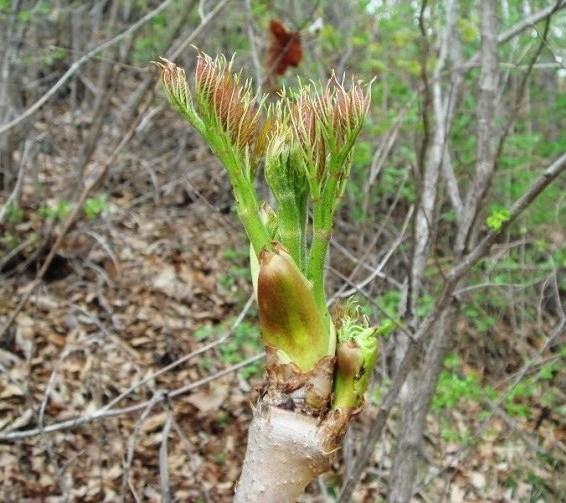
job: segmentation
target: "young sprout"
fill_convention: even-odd
[[[338,361],[335,389],[335,406],[351,408],[360,404],[377,351],[374,329],[357,325],[352,321],[340,321],[341,330],[336,351],[336,333],[327,309],[324,288],[324,268],[335,210],[343,193],[351,162],[351,152],[368,109],[370,90],[364,91],[360,84],[353,82],[348,89],[333,77],[323,90],[313,85],[301,85],[296,95],[283,91],[278,102],[266,107],[264,99],[253,94],[250,83],[232,71],[232,63],[221,57],[213,59],[200,52],[196,59],[193,94],[189,89],[184,71],[168,60],[162,59],[157,63],[168,100],[201,135],[225,167],[235,195],[236,207],[251,244],[251,270],[257,300],[262,337],[266,345],[277,350],[281,362],[292,362],[301,372],[310,373],[324,358]],[[273,209],[260,203],[254,183],[260,164],[264,166],[265,178],[277,205]],[[308,217],[310,209],[312,214],[312,223]]]
[[[260,115],[252,96],[249,82],[241,83],[240,76],[231,73],[231,66],[223,57],[214,60],[203,54],[198,55],[195,74],[195,92],[197,101],[203,112],[213,117],[218,129],[228,136],[232,144],[243,153],[247,150],[254,152],[259,130]]]
[[[370,327],[367,319],[360,315],[359,308],[355,303],[348,303],[340,314],[337,333],[338,337],[336,374],[334,384],[333,408],[345,411],[353,411],[362,406],[364,398],[378,354],[378,337],[383,334],[385,330],[389,330],[389,323],[385,324],[381,327]]]
[[[260,216],[260,204],[253,184],[261,154],[261,146],[265,144],[268,132],[261,114],[264,102],[253,99],[249,82],[242,83],[240,76],[231,72],[231,66],[224,57],[213,59],[201,52],[197,57],[194,98],[189,91],[184,71],[168,60],[162,59],[156,63],[161,73],[161,78],[168,100],[202,136],[225,167],[234,191],[237,211],[257,256],[265,248],[271,248],[271,240],[269,233]]]

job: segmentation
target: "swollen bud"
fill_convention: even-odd
[[[164,58],[159,58],[161,60],[153,63],[159,68],[161,81],[164,88],[167,94],[168,100],[178,107],[188,106],[190,102],[190,95],[188,89],[186,78],[184,70],[179,67],[172,62]]]
[[[333,77],[328,83],[325,94],[330,102],[330,106],[331,112],[327,126],[328,137],[328,141],[332,155],[345,159],[350,154],[368,111],[370,100],[371,83],[365,91],[359,83],[352,82],[349,90],[345,89],[344,84]]]
[[[290,117],[293,134],[306,159],[308,164],[312,164],[313,170],[311,174],[318,180],[322,179],[326,165],[326,145],[324,135],[322,129],[322,124],[330,109],[327,102],[322,97],[312,94],[309,88],[304,88],[294,104],[290,109]]]
[[[332,122],[334,131],[340,143],[346,142],[349,136],[357,133],[364,119],[368,109],[369,99],[364,93],[360,85],[356,83],[352,83],[351,89],[347,92],[341,84],[337,84],[334,99]]]
[[[279,227],[279,240],[289,253],[299,269],[304,270],[306,245],[305,240],[305,227],[307,219],[307,201],[309,187],[304,168],[302,159],[296,144],[293,140],[290,128],[286,125],[280,123],[271,136],[265,157],[264,172],[266,180],[277,202],[277,211]]]
[[[346,378],[347,377],[352,379],[359,374],[362,368],[363,362],[360,349],[354,341],[347,341],[338,345],[337,352],[337,365],[341,375]]]
[[[259,318],[262,337],[266,344],[277,349],[304,372],[314,368],[319,361],[329,354],[329,335],[322,316],[318,308],[311,285],[300,271],[290,255],[280,246],[276,246],[274,250],[264,250],[260,253],[259,260],[260,265],[257,294],[259,309]]]
[[[355,410],[363,404],[364,395],[368,387],[370,377],[378,355],[378,341],[379,329],[354,323],[351,319],[345,319],[338,330],[338,341],[336,374],[334,386],[333,408],[347,410]]]

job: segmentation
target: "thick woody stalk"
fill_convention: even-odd
[[[297,501],[308,484],[316,477],[329,469],[331,456],[328,449],[328,433],[317,418],[270,406],[261,406],[256,409],[249,431],[248,444],[242,474],[236,490],[235,503],[265,502],[274,503],[289,503]]]

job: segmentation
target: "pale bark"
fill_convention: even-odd
[[[414,237],[415,241],[411,266],[410,289],[407,314],[413,327],[418,326],[417,304],[421,295],[426,264],[430,254],[430,245],[437,226],[435,211],[439,195],[440,175],[442,168],[449,180],[454,177],[446,155],[447,137],[454,115],[454,104],[462,79],[460,75],[453,74],[452,91],[446,95],[442,88],[440,77],[449,59],[459,58],[459,45],[453,40],[457,38],[458,0],[448,0],[446,28],[441,40],[439,57],[433,74],[431,94],[432,102],[432,133],[426,151],[420,202],[416,219]],[[410,373],[400,396],[401,418],[400,434],[391,472],[388,497],[390,502],[405,502],[410,498],[416,476],[417,463],[428,403],[420,394],[423,379],[422,370],[417,368]],[[408,338],[403,334],[399,334],[398,339],[400,343],[396,349],[396,358],[399,365],[406,353],[409,343]],[[460,195],[452,192],[456,203],[460,203]],[[452,189],[457,192],[457,185]]]
[[[445,118],[447,125],[446,137],[444,139],[445,146],[442,165],[442,173],[446,183],[447,192],[456,215],[457,222],[461,222],[463,210],[463,202],[458,181],[454,172],[450,150],[448,147],[448,135],[455,117],[463,83],[464,83],[464,72],[461,67],[462,65],[462,46],[458,31],[458,23],[460,15],[459,3],[458,0],[448,0],[446,4],[446,34],[445,39],[447,47],[448,57],[451,65],[450,80],[450,90],[447,94],[445,108]]]
[[[328,432],[322,423],[317,418],[271,406],[260,406],[254,412],[254,417],[249,428],[248,444],[242,473],[236,492],[234,503],[293,503],[302,495],[306,487],[315,477],[329,469],[332,451],[328,452]]]
[[[388,501],[394,503],[405,503],[411,500],[416,477],[422,439],[426,426],[426,418],[442,367],[444,357],[449,347],[455,310],[452,306],[447,308],[441,315],[434,328],[433,337],[427,349],[423,363],[409,392],[404,408],[401,424],[399,429],[401,433],[398,441],[394,468],[391,473],[389,494]]]
[[[449,185],[455,181],[450,165],[443,165],[448,186],[449,196],[458,216],[458,232],[455,253],[457,263],[454,272],[468,267],[469,259],[476,260],[487,241],[485,237],[470,255],[465,255],[466,250],[475,245],[474,231],[478,228],[477,222],[494,173],[498,151],[495,147],[498,139],[495,127],[498,82],[497,31],[497,3],[492,0],[483,0],[480,5],[482,45],[480,59],[479,97],[477,112],[477,135],[476,170],[462,207],[456,184]],[[455,306],[442,296],[437,303],[438,317],[432,324],[433,338],[428,346],[418,371],[412,373],[403,402],[399,441],[390,479],[388,501],[396,503],[405,503],[412,500],[422,440],[426,426],[426,416],[435,391],[444,359],[452,341],[456,311]],[[537,184],[548,183],[548,178],[564,169],[566,156],[562,156],[546,170],[529,192],[533,195],[538,192]],[[525,195],[511,207],[511,214],[516,215],[533,197]],[[450,273],[444,277],[447,283],[453,282],[452,289],[456,287],[463,275]],[[448,101],[445,130],[449,130],[452,118],[451,105]],[[451,56],[454,67],[458,67],[459,56],[456,50]],[[447,0],[447,16],[450,20],[450,6],[456,3]],[[458,87],[458,76],[453,76],[453,87]],[[449,43],[452,50],[456,47],[454,43]],[[448,155],[445,149],[444,162]],[[538,57],[538,52],[532,62]],[[447,32],[451,31],[448,25]]]
[[[470,238],[479,213],[490,186],[495,166],[496,151],[495,138],[495,115],[498,81],[498,57],[497,50],[498,46],[497,27],[497,3],[493,0],[482,0],[480,7],[480,23],[481,39],[480,62],[479,93],[477,112],[476,168],[474,177],[467,192],[461,221],[457,233],[455,249],[457,255],[461,256],[470,244]]]
[[[488,231],[474,249],[451,268],[445,275],[445,280],[442,290],[437,297],[433,308],[420,324],[394,378],[390,388],[380,405],[380,409],[369,430],[366,439],[356,461],[351,473],[345,483],[336,503],[347,503],[351,501],[351,497],[355,487],[366,467],[382,434],[389,416],[399,394],[400,390],[415,362],[422,352],[421,348],[428,342],[431,332],[452,302],[457,286],[471,270],[483,257],[488,256],[491,248],[501,234],[506,231],[509,227],[557,177],[566,173],[566,151],[541,172],[541,173],[529,188],[511,207],[509,211],[509,220],[503,222],[502,227],[499,231],[493,230]]]
[[[11,71],[17,56],[19,41],[20,36],[14,36],[17,24],[17,17],[21,7],[21,2],[18,0],[13,0],[11,12],[4,26],[4,33],[0,45],[0,53],[2,57],[0,61],[0,125],[8,122],[15,113],[14,104],[15,106],[14,91],[16,85],[15,78]],[[13,156],[14,152],[17,148],[17,142],[15,136],[15,131],[10,134],[0,135],[0,188],[7,190],[12,182],[11,178],[14,174]]]

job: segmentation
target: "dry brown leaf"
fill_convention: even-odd
[[[222,405],[226,399],[229,393],[229,386],[225,384],[216,383],[210,386],[211,389],[199,391],[188,396],[187,401],[196,407],[200,411],[204,413],[219,409],[220,405]]]
[[[153,289],[179,301],[183,301],[187,302],[192,300],[192,281],[186,270],[182,276],[178,274],[173,266],[169,265],[165,265],[151,281],[151,285]]]

